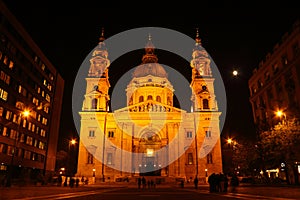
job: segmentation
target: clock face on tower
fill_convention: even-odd
[[[203,85],[202,88],[202,90],[207,90],[207,86],[205,85]]]

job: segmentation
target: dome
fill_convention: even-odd
[[[161,65],[157,63],[145,63],[140,65],[135,69],[133,73],[133,77],[144,77],[150,75],[158,77],[167,78],[167,74],[165,70],[162,65]]]

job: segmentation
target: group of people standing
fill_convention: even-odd
[[[138,189],[144,188],[142,189],[144,189],[148,187],[148,189],[153,188],[157,187],[156,186],[156,183],[152,179],[147,181],[145,177],[143,175],[142,179],[140,176],[138,179]]]
[[[209,188],[210,192],[228,192],[229,179],[227,175],[228,174],[218,173],[220,174],[214,173],[208,177]],[[235,175],[234,174],[230,180],[230,185],[232,189],[232,192],[234,192],[236,188],[239,184],[239,181],[237,176]]]

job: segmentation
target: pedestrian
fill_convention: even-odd
[[[140,189],[141,188],[142,180],[140,176],[138,179],[138,189]]]
[[[236,188],[239,184],[239,182],[238,177],[234,174],[231,179],[230,183],[231,187],[231,192],[235,193],[236,192]]]
[[[77,188],[79,185],[79,178],[76,178],[75,185]]]
[[[196,190],[198,187],[198,180],[197,175],[194,180],[194,185]]]
[[[184,188],[184,180],[181,180],[180,183],[181,188]]]
[[[224,174],[222,173],[220,173],[219,176],[219,192],[224,192],[225,178]]]
[[[146,183],[147,185],[146,180],[144,176],[142,177],[142,181],[143,189],[147,188],[146,187]]]
[[[227,174],[224,174],[224,192],[227,192],[228,190],[228,180],[229,182]]]
[[[151,188],[154,188],[154,181],[152,179],[151,181],[150,185],[151,183]]]
[[[58,182],[57,186],[61,186],[62,184],[62,178],[59,174],[58,178],[57,182]]]
[[[215,175],[215,173],[212,173],[208,178],[209,187],[209,191],[212,192],[216,191],[215,190],[215,186],[214,185],[215,181],[214,183]]]
[[[148,189],[150,189],[151,185],[151,184],[150,180],[147,181]]]

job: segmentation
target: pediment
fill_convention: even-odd
[[[186,112],[186,111],[181,109],[158,102],[151,100],[146,100],[148,101],[138,103],[138,104],[133,105],[116,110],[115,112],[158,112],[156,113],[163,112],[173,112],[177,113]]]

